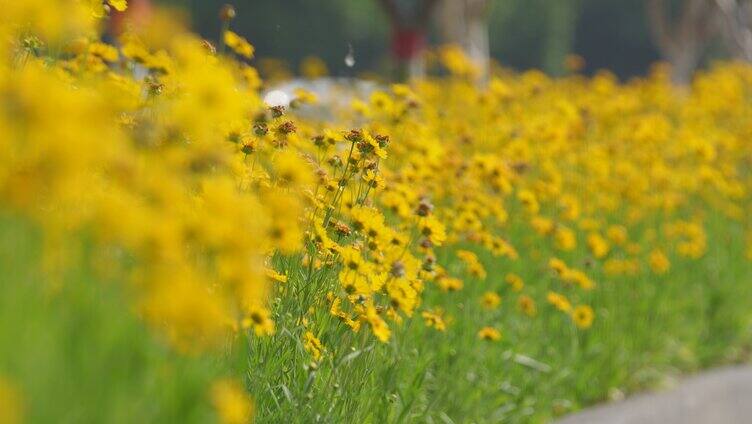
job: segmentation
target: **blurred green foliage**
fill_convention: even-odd
[[[147,330],[134,312],[123,284],[113,281],[102,281],[83,258],[94,255],[87,247],[70,259],[76,264],[67,273],[50,275],[42,272],[41,235],[37,228],[20,219],[0,212],[0,377],[9,380],[20,393],[27,423],[201,423],[214,421],[214,410],[207,400],[207,391],[213,380],[229,373],[233,360],[221,362],[213,358],[178,354]]]

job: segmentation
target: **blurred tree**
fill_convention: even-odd
[[[490,55],[504,65],[518,69],[542,68],[551,73],[561,73],[563,58],[569,53],[577,53],[586,59],[586,73],[605,68],[613,71],[622,78],[644,73],[652,62],[661,57],[651,39],[647,15],[636,0],[483,0],[487,4],[488,40]],[[220,29],[217,15],[220,7],[228,1],[234,3],[239,14],[232,24],[233,29],[246,37],[255,45],[257,58],[272,57],[283,59],[293,69],[297,69],[306,56],[320,57],[334,76],[351,76],[374,71],[385,74],[392,24],[377,0],[151,0],[156,4],[178,5],[187,8],[191,13],[195,30],[210,40],[217,40]],[[446,40],[439,23],[426,33],[426,43]],[[352,69],[343,62],[351,47],[354,53],[355,64]],[[677,3],[681,0],[669,0],[665,3]],[[461,3],[466,0],[447,0]]]
[[[480,72],[480,80],[485,81],[488,75],[490,59],[489,24],[489,13],[491,0],[442,0],[435,20],[442,42],[448,44],[455,44],[461,47],[467,56],[475,65]]]
[[[391,52],[398,66],[398,77],[402,78],[406,77],[415,78],[424,76],[425,70],[424,57],[423,53],[427,44],[428,27],[432,13],[439,0],[377,0],[388,18],[390,23],[392,36],[391,45]],[[465,1],[463,0],[451,0],[455,1]]]
[[[671,71],[672,81],[679,85],[687,85],[691,80],[692,74],[699,65],[703,54],[714,32],[714,24],[717,10],[712,0],[684,0],[675,4],[666,0],[646,0],[646,12],[654,42],[665,60],[671,65]]]
[[[622,78],[645,73],[651,64],[660,59],[660,55],[654,46],[650,36],[643,7],[635,7],[634,1],[614,0],[583,0],[577,27],[574,52],[585,58],[586,62],[585,67],[586,72],[591,73],[601,69],[609,69]]]
[[[389,32],[389,23],[373,0],[229,0],[237,10],[237,16],[232,24],[233,30],[249,39],[256,48],[256,56],[260,58],[271,57],[281,59],[294,71],[307,56],[321,57],[335,76],[352,76],[365,70],[371,71],[382,67],[383,46],[387,44]],[[218,11],[228,0],[156,0],[156,2],[184,7],[190,11],[195,29],[207,39],[218,40],[220,29]],[[346,66],[345,59],[352,48],[355,63],[353,67]]]
[[[752,61],[752,1],[746,0],[714,0],[719,10],[723,21],[722,32],[727,47],[730,53],[736,58],[747,61]]]
[[[539,11],[545,10],[545,3],[550,0],[498,0],[491,3],[489,22],[489,32],[491,56],[499,61],[502,65],[523,69],[541,67],[544,39],[543,35],[546,27],[546,16]]]
[[[546,39],[543,49],[543,68],[549,73],[553,75],[562,75],[565,71],[565,61],[567,56],[573,52],[576,34],[578,19],[582,5],[580,0],[554,0],[549,2],[547,10],[547,20]]]

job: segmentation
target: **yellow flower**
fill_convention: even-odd
[[[351,213],[353,222],[353,228],[357,231],[361,231],[362,233],[370,238],[377,238],[385,232],[384,217],[377,209],[358,206],[352,209]]]
[[[303,238],[303,232],[299,220],[302,207],[300,200],[297,198],[281,191],[269,191],[264,193],[264,205],[272,221],[267,231],[268,238],[273,247],[284,253],[296,253],[302,244]]]
[[[463,281],[459,279],[446,276],[442,274],[442,276],[437,277],[435,281],[443,291],[450,292],[454,291],[458,291],[462,289],[464,285]]]
[[[248,59],[252,59],[254,52],[254,48],[246,39],[239,35],[229,30],[225,31],[223,40],[226,45],[239,55],[244,57]]]
[[[463,77],[469,77],[473,78],[478,76],[480,72],[476,66],[465,54],[461,47],[456,45],[448,45],[450,46],[445,46],[439,51],[441,62],[452,74]]]
[[[285,187],[298,188],[306,188],[313,183],[313,172],[310,166],[297,154],[293,151],[289,150],[285,150],[276,157],[273,163],[273,170],[278,182]]]
[[[587,240],[588,247],[595,258],[600,259],[604,257],[609,253],[610,247],[608,243],[600,234],[593,232],[588,235]]]
[[[441,311],[437,310],[433,311],[425,310],[421,314],[424,319],[426,326],[435,328],[438,331],[442,332],[446,330],[446,323],[443,318]]]
[[[486,309],[492,310],[497,308],[501,302],[501,297],[495,292],[489,291],[484,293],[482,297],[480,302],[482,306]]]
[[[390,278],[386,284],[386,290],[390,300],[391,305],[398,308],[403,312],[409,316],[411,316],[418,303],[418,296],[419,292],[414,285],[411,285],[409,280],[403,277],[398,278]],[[381,285],[379,280],[376,285]]]
[[[528,213],[532,215],[537,214],[540,208],[537,198],[533,192],[529,190],[522,190],[518,192],[517,198],[520,202]]]
[[[386,150],[382,147],[382,143],[379,142],[375,137],[367,132],[363,134],[363,138],[366,144],[378,157],[382,159],[386,159],[387,155]]]
[[[552,270],[559,276],[563,275],[568,269],[566,263],[561,260],[557,258],[551,258],[548,263],[549,268]]]
[[[104,43],[96,42],[90,44],[88,48],[89,54],[91,54],[99,57],[103,60],[107,62],[115,62],[118,60],[119,54],[116,48]]]
[[[500,341],[502,336],[500,331],[492,327],[483,327],[478,333],[478,338],[482,340],[493,341]]]
[[[157,281],[153,283],[153,287],[147,290],[141,304],[141,308],[149,322],[163,330],[171,342],[182,350],[190,352],[216,346],[228,333],[228,325],[231,321],[227,313],[225,304],[221,296],[211,292],[201,284],[186,274],[177,273],[171,276],[171,280]]]
[[[295,97],[293,101],[295,105],[304,104],[314,104],[317,102],[317,98],[315,94],[307,90],[300,88],[294,90],[294,95]]]
[[[573,269],[566,269],[561,276],[562,280],[566,283],[578,285],[580,287],[585,290],[592,290],[595,286],[595,282],[588,277],[585,273],[579,270]]]
[[[505,276],[506,283],[510,286],[513,291],[518,292],[523,289],[525,285],[523,279],[515,273],[510,273]]]
[[[375,308],[369,305],[366,309],[365,313],[363,317],[367,323],[371,326],[372,331],[378,340],[384,343],[388,342],[391,336],[391,332],[387,324],[378,314]]]
[[[249,307],[248,318],[243,319],[242,324],[243,328],[246,329],[252,328],[257,336],[266,336],[273,335],[275,331],[274,321],[271,318],[270,312],[265,308],[257,306]]]
[[[586,305],[578,305],[572,312],[572,318],[576,326],[581,329],[586,329],[590,328],[593,322],[594,318],[594,313],[591,307]]]
[[[456,254],[459,259],[464,263],[469,273],[475,277],[481,279],[485,279],[487,275],[485,269],[479,260],[476,254],[470,251],[464,250],[458,250]]]
[[[124,12],[127,8],[127,0],[107,0],[107,3],[119,12]]]
[[[341,263],[344,265],[345,270],[355,271],[356,272],[360,271],[364,266],[365,262],[361,255],[359,251],[352,246],[348,246],[340,249],[339,251]]]
[[[564,251],[570,251],[576,248],[577,244],[577,240],[574,231],[566,227],[562,226],[558,226],[554,233],[554,237],[557,248]]]
[[[569,312],[571,309],[571,304],[567,298],[563,295],[555,292],[549,292],[547,295],[547,301],[559,310],[563,312]]]
[[[619,246],[623,245],[627,242],[628,238],[628,231],[625,226],[617,225],[613,225],[607,228],[607,235],[608,239],[612,241],[615,245],[619,245]]]
[[[215,382],[211,388],[211,399],[221,423],[226,424],[246,424],[251,421],[253,410],[253,406],[246,391],[240,383],[233,379],[224,379]]]
[[[444,225],[434,216],[430,215],[431,216],[420,218],[419,227],[422,235],[428,238],[434,246],[441,246],[446,239],[446,234]]]
[[[271,268],[266,268],[265,270],[267,278],[268,278],[273,281],[280,283],[286,283],[288,279],[289,278],[285,275],[277,272],[273,269]]]
[[[534,300],[530,297],[526,295],[521,295],[518,299],[518,308],[525,314],[531,317],[535,316],[537,313],[537,309]]]
[[[320,360],[325,349],[323,345],[319,339],[310,331],[305,331],[303,338],[303,344],[306,351],[310,354],[314,361],[318,361]]]
[[[543,235],[547,235],[553,232],[555,228],[555,224],[552,220],[538,216],[536,216],[531,219],[531,224],[533,228],[538,234]]]
[[[408,85],[404,84],[392,84],[391,89],[395,96],[401,98],[412,97],[415,95]]]
[[[654,249],[649,256],[649,264],[652,271],[656,274],[663,274],[667,272],[670,268],[670,262],[668,258],[665,254],[661,249]]]

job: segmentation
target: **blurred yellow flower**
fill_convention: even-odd
[[[572,312],[572,318],[576,326],[581,329],[586,329],[590,328],[594,320],[594,313],[591,307],[586,305],[578,305]]]
[[[493,342],[501,340],[502,336],[500,331],[492,327],[483,327],[478,333],[478,338],[482,340],[493,341]]]
[[[563,312],[569,312],[571,309],[571,304],[567,298],[563,295],[555,292],[549,292],[547,295],[547,301],[559,310]]]
[[[664,274],[669,270],[670,266],[670,262],[668,258],[665,254],[661,249],[655,249],[650,252],[649,259],[649,264],[652,271],[656,274]]]
[[[537,310],[535,302],[530,296],[526,295],[520,295],[517,302],[519,310],[526,315],[532,317],[537,314]]]
[[[224,379],[215,382],[211,388],[211,399],[218,416],[221,423],[226,424],[247,424],[252,420],[253,406],[244,387],[237,381],[233,379]]]
[[[223,38],[223,42],[231,49],[236,53],[241,56],[248,59],[252,58],[254,54],[254,47],[244,38],[236,33],[228,30],[224,32]]]
[[[314,361],[318,361],[320,360],[325,349],[323,345],[319,339],[310,331],[305,331],[303,338],[303,344],[306,351],[310,354]]]
[[[21,395],[13,385],[4,378],[0,377],[0,423],[7,424],[20,424],[24,422],[24,404]]]
[[[495,309],[501,304],[501,298],[496,292],[488,291],[483,294],[483,295],[480,301],[481,305],[486,309],[490,310]]]

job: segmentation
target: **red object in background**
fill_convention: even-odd
[[[404,28],[396,28],[393,33],[392,38],[392,46],[391,46],[393,55],[400,60],[408,60],[417,56],[426,47],[426,37],[424,31],[416,29]]]
[[[140,26],[145,24],[149,19],[152,13],[152,9],[151,0],[128,0],[128,8],[123,12],[113,12],[110,18],[110,32],[114,37],[123,33],[127,25],[131,25]]]

